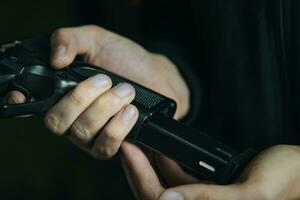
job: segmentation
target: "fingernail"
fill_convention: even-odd
[[[117,85],[114,91],[116,95],[122,98],[130,96],[134,91],[133,85],[132,87],[130,84],[126,83],[120,83],[122,84]]]
[[[130,122],[133,118],[135,116],[136,110],[134,106],[132,105],[130,105],[126,107],[122,112],[122,120],[125,122]]]
[[[98,88],[102,88],[108,85],[110,81],[109,82],[109,77],[107,75],[101,74],[99,74],[91,78],[91,83],[92,83],[94,87]]]
[[[66,47],[63,45],[57,45],[59,46],[55,47],[54,52],[53,59],[59,59],[63,57],[65,55],[66,51]]]
[[[176,192],[165,192],[160,198],[159,200],[184,200],[184,196],[180,193]]]

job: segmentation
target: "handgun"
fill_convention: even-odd
[[[9,104],[5,101],[1,101],[0,108],[0,118],[8,118],[31,114],[43,114],[63,97],[69,91],[82,81],[97,74],[107,74],[112,80],[113,86],[121,82],[128,82],[135,88],[136,94],[134,101],[132,103],[139,109],[139,116],[135,125],[127,137],[127,140],[133,143],[152,150],[166,156],[180,164],[183,169],[194,176],[200,179],[214,182],[218,184],[229,184],[234,182],[244,168],[252,159],[255,155],[254,149],[247,149],[244,151],[239,151],[217,141],[201,131],[198,131],[172,118],[176,110],[176,105],[175,101],[125,78],[95,66],[83,62],[82,59],[76,59],[72,64],[65,68],[60,70],[54,70],[50,65],[49,60],[50,50],[49,37],[45,36],[37,36],[31,38],[2,45],[0,49],[0,95],[4,96],[10,91],[18,91],[25,95],[27,102],[19,104]],[[29,101],[34,97],[36,101]]]

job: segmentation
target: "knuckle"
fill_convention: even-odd
[[[92,34],[92,36],[97,37],[99,37],[99,35],[103,35],[102,36],[108,31],[102,27],[99,26],[94,24],[89,24],[91,25],[87,25],[85,26],[86,30],[90,33],[88,34]]]
[[[60,128],[60,120],[57,119],[54,114],[47,114],[44,119],[44,123],[47,128],[55,134],[60,135],[64,134],[63,133],[63,132]]]
[[[98,25],[92,24],[88,24],[90,25],[86,25],[85,27],[92,31],[96,31],[95,32],[100,30],[101,29]]]
[[[57,30],[52,34],[51,40],[54,41],[52,42],[58,41],[64,38],[65,35],[67,31],[66,28],[61,28]]]
[[[56,30],[52,35],[51,38],[51,42],[55,44],[56,43],[63,39],[65,34],[65,30],[61,29]]]
[[[201,193],[201,200],[216,200],[212,198],[214,197],[212,197],[210,192],[206,191],[203,191],[202,195]]]
[[[84,143],[88,142],[90,138],[90,134],[88,130],[89,129],[83,128],[83,126],[76,124],[74,124],[70,129],[70,131],[72,135],[73,136],[79,141],[83,143]]]
[[[113,157],[116,153],[117,151],[116,149],[112,147],[109,147],[101,145],[97,147],[96,147],[94,151],[93,156],[98,159],[109,159]]]
[[[83,92],[81,92],[81,87],[79,86],[74,89],[75,90],[70,91],[69,95],[68,95],[71,101],[72,102],[79,106],[83,104],[85,102],[85,98],[83,94]]]
[[[119,138],[117,133],[116,135],[116,131],[115,131],[111,128],[105,128],[103,131],[103,138],[105,141],[109,141],[109,143],[116,144],[120,144],[122,142],[120,138]]]

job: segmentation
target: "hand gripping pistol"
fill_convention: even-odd
[[[3,45],[0,50],[0,95],[3,96],[10,91],[15,90],[19,91],[25,95],[28,102],[21,104],[8,104],[2,101],[0,105],[0,118],[5,118],[31,114],[36,114],[45,112],[69,91],[73,88],[80,82],[99,73],[108,75],[112,79],[113,85],[123,82],[128,82],[134,86],[136,92],[136,96],[133,103],[139,110],[139,116],[138,120],[126,139],[138,145],[143,146],[160,153],[174,160],[178,163],[189,173],[201,179],[215,182],[219,184],[228,184],[234,181],[248,162],[254,157],[255,153],[251,148],[241,152],[227,146],[213,139],[204,133],[193,129],[177,121],[172,118],[176,109],[176,105],[175,101],[131,81],[98,67],[92,66],[77,59],[69,66],[61,70],[55,70],[51,68],[49,63],[50,47],[48,37],[39,36],[25,40]],[[37,100],[33,102],[30,100],[33,96]]]

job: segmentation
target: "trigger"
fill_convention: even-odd
[[[31,100],[31,96],[28,90],[21,86],[13,82],[10,87],[10,91],[18,91],[22,93],[25,97],[26,99],[26,103],[29,103]]]

